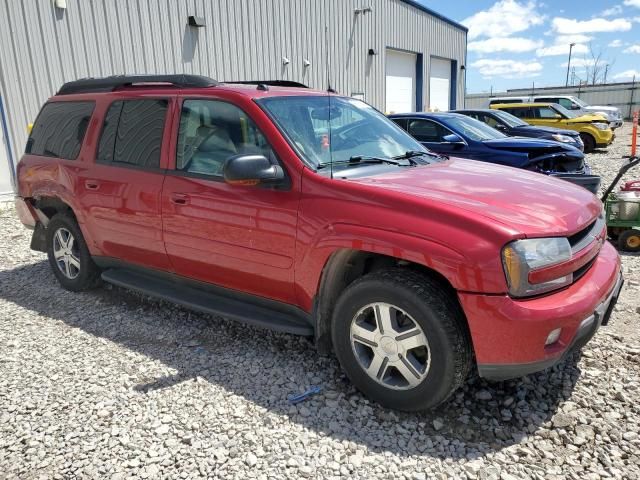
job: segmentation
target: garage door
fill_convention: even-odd
[[[416,101],[416,55],[395,50],[386,49],[386,105],[385,110],[387,114],[396,113],[403,113],[415,111]]]
[[[450,110],[451,73],[451,61],[433,57],[431,58],[430,71],[429,106],[430,110],[443,111]]]

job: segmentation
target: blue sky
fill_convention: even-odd
[[[630,81],[634,74],[640,81],[640,0],[497,0],[419,0],[424,5],[468,27],[467,91],[471,93],[488,91],[493,87],[494,91],[531,86],[534,81],[536,86],[564,85],[566,79],[569,44],[574,43],[571,66],[575,68],[575,78],[570,71],[570,80],[585,80],[588,73],[593,73],[592,52],[601,59],[596,64],[596,75],[601,81],[608,63],[607,81]]]

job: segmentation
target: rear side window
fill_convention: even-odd
[[[507,108],[501,109],[517,117],[522,118],[532,118],[532,113],[530,108],[528,107],[515,107],[511,108]]]
[[[497,99],[491,100],[489,104],[491,105],[495,104],[510,103],[523,103],[523,99],[518,99],[507,98],[503,99]]]
[[[79,154],[86,131],[88,125],[95,106],[94,102],[48,102],[41,110],[32,129],[27,143],[25,152],[29,154],[38,155],[70,160],[75,160]]]
[[[168,103],[167,99],[146,99],[144,100],[135,100],[117,101],[111,104],[105,118],[102,132],[98,148],[97,161],[103,163],[126,165],[148,168],[159,168],[163,134]]]

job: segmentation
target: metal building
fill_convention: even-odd
[[[33,121],[42,104],[67,80],[126,73],[197,73],[221,80],[288,79],[322,89],[330,85],[340,93],[363,99],[382,111],[394,112],[463,107],[464,102],[467,29],[412,0],[6,0],[0,3],[0,137],[7,148],[0,149],[0,194],[11,190],[12,169],[22,153],[27,137],[27,125]]]

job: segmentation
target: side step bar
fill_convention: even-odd
[[[283,304],[283,310],[273,309],[263,305],[254,304],[244,299],[232,298],[223,294],[204,290],[188,284],[125,269],[113,268],[103,271],[102,276],[103,280],[112,284],[175,303],[197,311],[230,318],[252,325],[282,332],[306,336],[313,336],[314,332],[308,317],[301,310],[298,314],[293,307]]]

